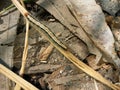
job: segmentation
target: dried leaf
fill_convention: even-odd
[[[50,13],[64,25],[74,34],[83,41],[87,44],[90,54],[91,53],[95,55],[96,55],[96,63],[98,63],[102,55],[101,55],[100,51],[96,48],[92,42],[86,34],[82,28],[79,24],[77,20],[74,18],[66,5],[65,1],[63,0],[64,1],[58,0],[53,0],[55,1],[51,0],[44,0],[46,1],[42,0],[40,0],[36,3],[45,9]],[[48,5],[48,7],[45,6]],[[65,12],[67,13],[62,13]]]
[[[104,57],[106,58],[108,62],[114,64],[114,66],[118,68],[119,67],[120,69],[120,61],[115,51],[114,42],[115,42],[114,39],[113,35],[110,29],[107,25],[105,21],[105,18],[103,13],[100,7],[96,4],[95,0],[91,0],[87,1],[83,0],[69,0],[71,3],[78,17],[79,18],[77,18],[79,22],[85,30],[98,49],[102,52],[103,56]]]

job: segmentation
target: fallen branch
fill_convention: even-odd
[[[31,25],[32,26],[41,34],[45,36],[48,41],[55,47],[56,47],[56,49],[60,51],[64,56],[80,69],[92,77],[104,84],[115,90],[119,90],[120,88],[120,87],[117,86],[113,84],[107,80],[97,72],[95,71],[91,68],[82,62],[77,58],[70,52],[68,50],[61,42],[57,40],[53,33],[45,26],[36,20],[22,7],[17,0],[12,0],[12,1],[22,14],[22,15],[28,19]]]

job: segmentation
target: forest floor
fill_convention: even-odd
[[[25,79],[34,85],[41,90],[91,90],[111,90],[110,88],[97,81],[86,74],[81,70],[79,69],[74,65],[67,59],[42,36],[37,33],[39,32],[35,31],[31,26],[29,32],[28,50],[27,61],[25,70],[24,79]],[[30,13],[34,15],[41,23],[48,27],[52,30],[59,40],[63,42],[75,56],[81,60],[86,64],[90,66],[95,70],[101,74],[105,78],[111,82],[116,83],[120,82],[120,80],[119,75],[115,75],[115,71],[111,65],[109,64],[103,63],[99,66],[95,65],[95,55],[89,53],[88,49],[85,43],[68,30],[65,26],[58,21],[58,20],[45,10],[39,6],[35,4],[31,5],[32,4],[27,4],[26,6]],[[14,42],[10,42],[6,44],[1,43],[1,45],[13,46],[13,71],[18,74],[21,66],[21,61],[23,53],[25,36],[25,25],[23,16],[20,15],[20,17],[17,28],[16,35]],[[9,5],[6,4],[1,4],[0,2],[0,10],[5,7]],[[0,90],[5,90],[1,88],[0,86]],[[1,75],[0,80],[1,81],[2,77]],[[6,6],[1,6],[4,5]],[[118,53],[119,55],[119,50]],[[48,57],[45,56],[47,55]]]

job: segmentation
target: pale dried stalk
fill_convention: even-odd
[[[23,0],[20,0],[21,5],[25,8],[25,4],[24,4]]]
[[[23,53],[22,60],[21,68],[19,74],[21,76],[23,76],[25,69],[26,62],[27,58],[28,50],[28,38],[29,34],[28,36],[29,32],[29,22],[25,17],[26,26],[26,30],[25,41]],[[21,88],[17,83],[14,89],[15,90],[21,90]],[[21,3],[24,8],[25,6],[23,0],[20,0]]]
[[[28,52],[28,40],[29,28],[29,22],[30,21],[26,20],[26,30],[25,41],[23,54],[22,61],[22,65],[20,71],[19,75],[20,73],[21,77],[24,73],[25,66]]]
[[[19,74],[21,76],[23,76],[25,70],[25,66],[27,57],[28,49],[28,40],[29,26],[29,22],[26,18],[26,29],[25,42],[24,49],[23,53],[22,62],[21,68]],[[21,88],[17,83],[14,89],[15,90],[21,90]]]
[[[95,89],[98,90],[99,90],[98,87],[96,80],[94,80]]]
[[[104,84],[108,86],[114,90],[120,90],[120,87],[117,86],[113,84],[107,80],[97,72],[95,71],[87,65],[82,62],[80,61],[82,60],[80,60],[73,55],[72,53],[65,49],[60,47],[56,42],[57,41],[55,41],[51,38],[50,38],[47,33],[48,32],[42,31],[47,29],[45,28],[47,28],[48,31],[50,29],[48,28],[46,27],[42,24],[31,17],[27,11],[19,4],[17,0],[12,0],[12,1],[24,16],[26,16],[26,18],[29,18],[30,23],[40,34],[44,35],[49,42],[51,42],[51,43],[55,48],[56,46],[57,51],[58,50],[69,60],[80,69],[92,77]],[[39,23],[39,26],[35,24],[38,23]]]
[[[34,86],[25,80],[23,79],[19,76],[7,68],[1,64],[0,65],[0,73],[4,75],[10,79],[15,82],[24,89],[27,90],[40,90],[38,89]]]
[[[97,72],[95,71],[87,65],[80,61],[83,61],[81,60],[80,60],[76,57],[70,52],[69,51],[69,50],[62,49],[60,46],[56,45],[56,43],[50,41],[52,40],[48,39],[49,37],[48,38],[46,37],[49,42],[51,42],[51,43],[55,48],[56,46],[57,51],[58,50],[69,60],[76,66],[83,71],[95,79],[106,85],[114,90],[119,90],[120,87],[117,86],[113,84],[107,80]],[[35,28],[35,30],[37,30],[40,34],[44,35],[41,29],[42,28],[40,28],[34,24],[35,23],[30,22],[31,26]],[[32,19],[31,20],[32,22]]]

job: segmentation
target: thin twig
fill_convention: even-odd
[[[25,41],[23,54],[22,59],[22,63],[21,68],[19,74],[22,78],[23,75],[25,70],[26,61],[27,59],[28,47],[28,40],[29,26],[29,22],[30,21],[26,20],[26,30]],[[17,83],[14,89],[15,90],[21,90],[21,85],[20,87]]]
[[[24,72],[26,61],[28,50],[28,40],[29,28],[29,22],[30,21],[26,20],[26,30],[25,41],[23,54],[22,61],[22,66],[19,74],[22,76],[24,73]]]
[[[29,29],[29,22],[25,17],[26,27],[26,31],[25,40],[23,53],[22,60],[21,68],[19,74],[21,76],[23,76],[25,69],[26,62],[27,58],[28,50],[28,43]],[[15,90],[21,90],[21,88],[17,83],[14,89]],[[23,0],[20,0],[21,3],[24,8],[25,8],[25,6]]]

